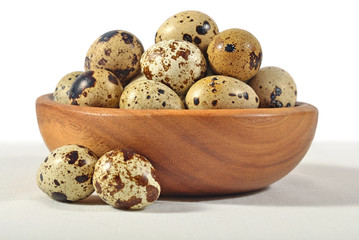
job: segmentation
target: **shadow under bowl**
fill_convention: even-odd
[[[137,110],[89,107],[69,105],[59,103],[52,101],[52,94],[48,94],[39,97],[36,101],[36,109],[39,128],[45,143],[50,151],[67,144],[77,144],[85,146],[93,150],[99,157],[110,150],[121,149],[131,149],[147,158],[154,166],[162,188],[161,196],[207,196],[233,194],[261,189],[279,180],[289,173],[303,158],[311,145],[316,129],[318,117],[318,110],[310,104],[298,102],[295,107],[283,108],[235,109],[203,110]]]

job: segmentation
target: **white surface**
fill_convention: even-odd
[[[106,205],[95,195],[77,203],[70,204],[53,201],[40,191],[36,185],[35,176],[38,167],[48,153],[43,144],[0,144],[0,229],[0,239],[150,239],[286,239],[314,239],[318,240],[359,239],[359,142],[318,142],[313,144],[303,161],[285,178],[265,189],[257,192],[227,197],[195,199],[162,199],[142,211],[121,211]]]
[[[273,0],[239,1],[235,0],[225,1],[184,0],[171,2],[164,0],[140,1],[96,0],[76,1],[64,0],[59,2],[34,0],[30,1],[21,0],[17,1],[0,1],[1,36],[0,41],[1,90],[0,98],[1,108],[0,141],[42,141],[37,127],[34,104],[37,97],[43,94],[52,92],[60,78],[69,72],[83,69],[84,58],[89,47],[96,38],[107,31],[118,29],[130,31],[138,37],[146,48],[153,44],[155,33],[160,25],[170,16],[183,10],[193,9],[205,12],[216,21],[221,31],[230,28],[243,28],[253,33],[261,43],[263,50],[263,66],[275,65],[284,68],[294,77],[298,87],[298,100],[310,103],[318,107],[320,114],[317,134],[314,141],[329,140],[359,140],[359,116],[352,111],[357,108],[357,94],[359,83],[357,71],[359,47],[359,34],[357,30],[359,19],[357,3],[351,0],[333,1],[297,1]]]

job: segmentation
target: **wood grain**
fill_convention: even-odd
[[[100,156],[108,151],[116,149],[131,149],[138,153],[143,155],[151,161],[156,169],[162,188],[161,196],[203,196],[232,194],[260,189],[271,184],[287,175],[300,161],[306,153],[312,142],[316,129],[318,117],[318,110],[312,105],[305,103],[297,103],[296,107],[288,108],[201,110],[144,110],[110,109],[91,107],[82,107],[57,103],[51,100],[51,93],[37,98],[36,107],[38,123],[41,134],[50,151],[65,144],[79,144],[88,147]]]

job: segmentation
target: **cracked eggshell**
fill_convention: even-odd
[[[260,67],[262,59],[262,50],[259,42],[254,35],[247,31],[240,29],[228,29],[216,35],[210,43],[207,52],[210,65],[213,71],[217,74],[229,76],[236,78],[242,81],[246,81],[253,77],[258,71]]]
[[[161,41],[174,39],[175,40],[182,40],[187,41],[194,44],[199,47],[202,52],[205,53],[210,42],[215,35],[219,33],[217,25],[213,19],[204,13],[197,11],[184,11],[174,15],[169,18],[161,25],[156,33],[155,40],[156,44]]]
[[[67,74],[63,77],[59,81],[53,94],[53,99],[54,101],[59,103],[70,104],[69,93],[69,89],[71,88],[72,84],[75,80],[83,71],[75,71]]]
[[[204,76],[206,72],[206,61],[199,48],[191,43],[185,41],[171,40],[156,43],[146,50],[140,61],[142,71],[147,78],[147,79],[161,82],[170,87],[180,96],[185,95],[192,84],[197,80]]]
[[[184,107],[182,102],[179,96],[170,88],[160,82],[156,82],[152,80],[141,80],[139,79],[127,85],[124,90],[121,96],[120,101],[120,108],[127,109],[183,109]]]
[[[83,199],[91,195],[94,191],[92,180],[95,164],[98,158],[90,149],[79,145],[67,145],[60,147],[51,152],[41,164],[38,170],[36,178],[38,187],[51,198],[60,201],[75,201]]]
[[[119,100],[123,90],[121,83],[115,75],[109,71],[98,69],[86,71],[78,76],[72,85],[69,91],[69,95],[70,101],[72,105],[89,106],[98,107],[119,108]]]
[[[217,109],[254,108],[258,108],[259,104],[259,99],[257,95],[252,88],[245,83],[237,79],[231,77],[218,75],[206,77],[196,82],[189,90],[186,96],[186,104],[189,109]]]
[[[271,66],[262,68],[259,71],[248,83],[255,91],[258,95],[260,100],[260,107],[294,107],[297,99],[297,88],[296,84],[290,74],[284,70],[278,67]]]
[[[100,198],[110,205],[117,208],[124,209],[141,209],[151,204],[157,200],[160,194],[161,189],[155,174],[155,170],[150,162],[144,157],[129,150],[118,150],[116,151],[111,151],[103,155],[96,164],[93,179],[93,183],[96,191]]]
[[[115,74],[124,87],[130,80],[130,79],[140,72],[140,66],[139,61],[144,51],[142,43],[136,36],[129,32],[121,30],[113,30],[115,31],[110,31],[100,36],[90,47],[86,55],[85,62],[85,70],[100,69],[105,69],[110,71]]]

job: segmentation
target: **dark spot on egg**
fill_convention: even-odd
[[[109,41],[112,37],[118,34],[118,31],[114,30],[115,31],[110,31],[100,36],[99,40],[97,41],[100,42],[105,42]]]
[[[120,199],[119,198],[115,204],[115,207],[122,209],[129,209],[134,206],[139,204],[142,203],[142,199],[140,198],[135,197],[137,196],[132,196],[132,197],[125,201],[124,201]]]
[[[287,102],[286,107],[291,107],[291,105],[292,104],[288,103]]]
[[[216,106],[218,102],[217,100],[213,100],[212,102],[212,106]]]
[[[116,85],[120,84],[119,83],[116,77],[111,74],[108,75],[108,80],[112,83]]]
[[[134,177],[133,176],[133,180],[137,183],[138,186],[142,186],[144,187],[148,185],[148,178],[144,175],[138,175]]]
[[[234,45],[232,44],[227,44],[225,47],[225,51],[231,53],[235,51],[236,49]]]
[[[234,93],[230,93],[227,95],[232,96],[236,96],[236,94]]]
[[[124,159],[124,161],[130,160],[133,156],[135,153],[134,151],[127,149],[123,149],[122,151]]]
[[[183,40],[186,41],[187,41],[192,43],[192,39],[191,35],[187,34],[183,34]]]
[[[259,100],[258,97],[255,97],[255,101],[258,103]]]
[[[76,78],[69,91],[69,98],[70,100],[74,100],[80,97],[80,96],[84,91],[85,89],[94,87],[96,83],[96,79],[93,77],[94,71],[87,71],[81,74],[80,74],[78,78]],[[74,106],[74,101],[70,104],[73,104]]]
[[[133,44],[133,37],[132,35],[125,32],[123,32],[121,33],[122,39],[126,44]]]
[[[75,179],[78,183],[82,183],[86,182],[89,178],[88,175],[83,175],[75,177]]]
[[[163,94],[166,92],[162,89],[158,89],[158,93]]]
[[[98,65],[102,66],[106,64],[107,62],[107,60],[103,58],[102,58],[98,61]]]
[[[149,95],[148,94],[146,98],[149,99],[152,97]]]
[[[201,35],[203,35],[207,34],[208,30],[210,30],[210,24],[206,21],[205,20],[202,26],[200,25],[196,27],[196,32]]]
[[[149,202],[153,202],[158,198],[159,192],[159,191],[155,186],[151,185],[147,185],[146,188],[146,200]]]
[[[238,93],[238,98],[242,98],[242,94],[240,93]]]
[[[111,49],[104,49],[104,52],[106,56],[110,56],[110,55],[112,51]]]
[[[249,65],[250,65],[249,67],[252,71],[252,69],[256,69],[260,67],[262,58],[262,52],[259,52],[258,56],[253,52],[251,52],[250,55],[250,60]]]
[[[199,98],[195,98],[193,99],[194,105],[199,105],[200,101]]]
[[[81,159],[78,161],[78,166],[81,167],[85,165],[86,165],[87,162],[85,161],[87,160]]]
[[[46,157],[44,161],[46,163],[48,161],[48,157]]]
[[[96,191],[99,195],[100,194],[102,193],[102,189],[100,184],[96,181],[95,186]]]
[[[43,176],[41,172],[40,175],[40,180],[43,181]]]
[[[58,179],[57,181],[55,178],[54,183],[56,186],[60,186],[60,182],[59,184]]]
[[[114,180],[116,184],[115,187],[117,191],[119,191],[124,188],[125,185],[124,184],[122,181],[120,176],[116,175],[113,179]]]
[[[163,100],[162,106],[165,107],[166,106],[166,102],[164,101]]]
[[[67,201],[67,195],[64,194],[60,192],[53,192],[51,195],[52,198],[58,201]]]
[[[196,44],[200,44],[201,43],[201,39],[200,38],[196,36],[194,39],[194,43]]]
[[[249,98],[248,94],[249,93],[245,92],[243,94],[244,99],[248,100]]]
[[[78,157],[78,151],[72,151],[66,154],[66,158],[69,159],[68,162],[68,164],[73,164],[77,161]]]

